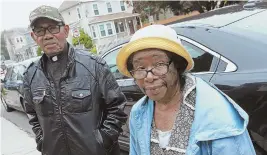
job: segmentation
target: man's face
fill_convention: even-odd
[[[31,34],[32,37],[35,41],[37,43],[47,56],[53,56],[59,54],[64,48],[66,44],[66,38],[68,37],[69,29],[68,25],[62,25],[62,24],[55,21],[47,18],[39,18],[34,24],[34,28],[32,33]],[[42,31],[46,31],[44,35],[40,35]],[[61,26],[57,26],[60,25],[61,24]],[[50,30],[51,32],[48,31]]]

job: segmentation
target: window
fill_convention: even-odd
[[[88,16],[88,10],[86,10],[85,13],[86,19]]]
[[[211,53],[206,52],[198,47],[194,45],[183,40],[182,39],[182,43],[187,51],[190,53],[194,61],[194,68],[190,71],[193,72],[206,72],[210,71],[213,58],[213,55],[209,54]]]
[[[119,33],[124,32],[124,26],[123,22],[115,22],[115,25],[116,33]]]
[[[16,38],[17,43],[19,43],[19,38]]]
[[[72,13],[68,12],[69,15],[72,15],[70,14]]]
[[[109,2],[107,2],[106,5],[107,5],[108,13],[111,13],[112,11],[111,3]]]
[[[116,21],[115,24],[116,33],[119,33],[118,23]]]
[[[97,38],[96,37],[95,27],[93,25],[92,28],[93,38]]]
[[[23,80],[23,74],[27,68],[26,67],[22,65],[17,65],[19,66],[15,66],[13,69],[12,76],[12,80]]]
[[[125,8],[124,1],[120,1],[121,11],[125,11]]]
[[[105,30],[104,25],[99,25],[100,33],[102,37],[106,36],[106,34]]]
[[[108,35],[112,35],[113,33],[112,28],[110,23],[108,23],[107,25],[106,23],[108,34]]]
[[[124,26],[123,22],[120,22],[119,25],[120,32],[124,32]]]
[[[78,18],[81,19],[80,11],[78,7],[77,10]]]
[[[4,81],[10,81],[11,80],[12,70],[13,72],[13,67],[9,67],[8,69],[7,67],[7,71],[5,76]]]
[[[94,12],[95,15],[99,15],[99,12],[97,4],[93,4],[93,8]]]
[[[20,36],[20,41],[23,42],[22,38]]]
[[[16,81],[17,79],[18,74],[15,72],[15,68],[13,68],[10,79],[10,81]]]
[[[121,48],[116,49],[110,52],[102,58],[105,60],[114,76],[117,79],[123,79],[128,78],[130,77],[126,77],[121,74],[118,70],[118,68],[116,64],[116,58],[118,53],[120,49]]]

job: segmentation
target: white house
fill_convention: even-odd
[[[8,52],[11,60],[16,61],[21,61],[37,56],[36,51],[38,47],[37,46],[32,39],[30,35],[30,30],[25,28],[17,28],[7,31],[5,31],[4,36],[6,43]]]
[[[92,38],[94,42],[97,46],[98,50],[99,51],[103,50],[106,46],[112,42],[129,37],[137,30],[137,21],[136,17],[140,14],[132,14],[133,7],[131,5],[127,5],[124,1],[109,1],[107,0],[103,1],[91,0],[86,1],[65,1],[60,5],[59,9],[66,23],[70,26],[71,32],[81,28]],[[74,33],[70,33],[69,38],[68,36],[68,41],[71,42]]]

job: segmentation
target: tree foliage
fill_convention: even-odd
[[[93,47],[93,43],[91,37],[87,34],[85,33],[83,29],[80,29],[79,32],[80,32],[80,36],[78,37],[74,37],[72,41],[75,46],[80,44],[85,45],[83,46],[87,49],[91,49]]]
[[[89,52],[92,52],[93,54],[97,54],[97,50],[95,45],[94,45]]]
[[[167,8],[171,9],[175,16],[176,15],[186,14],[193,11],[197,11],[200,13],[204,13],[204,12],[212,10],[216,8],[216,6],[221,7],[234,4],[241,3],[241,1],[230,1],[226,0],[222,1],[211,1],[213,0],[205,1],[139,1],[133,1],[132,4],[130,0],[125,0],[126,4],[133,6],[133,13],[138,13],[141,15],[142,21],[143,21],[148,18],[149,15],[155,15],[159,13],[162,13],[161,10],[166,11]]]
[[[40,47],[38,46],[37,52],[37,56],[41,56],[42,55],[42,51]]]
[[[1,56],[4,56],[5,59],[8,60],[10,59],[10,57],[7,49],[5,40],[4,35],[5,35],[5,31],[4,31],[2,32],[1,33]]]
[[[142,21],[143,22],[151,15],[156,15],[162,13],[164,13],[168,7],[168,5],[169,5],[167,1],[133,1],[131,4],[131,1],[125,0],[126,4],[130,6],[133,6],[133,13],[139,13]]]
[[[80,36],[78,37],[74,37],[72,40],[73,45],[75,46],[80,44],[84,45],[85,48],[90,50],[88,51],[91,52],[95,54],[97,54],[97,50],[95,45],[93,43],[92,39],[89,35],[85,33],[83,29],[80,29],[79,32],[80,32]]]

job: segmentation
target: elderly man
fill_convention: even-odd
[[[99,57],[90,55],[88,51],[77,50],[70,45],[66,40],[69,33],[69,26],[66,25],[63,18],[57,9],[49,6],[41,6],[32,11],[29,17],[32,30],[31,36],[44,53],[39,61],[31,64],[25,73],[24,85],[25,97],[25,109],[26,113],[32,115],[32,117],[29,122],[33,126],[33,130],[36,135],[37,148],[44,155],[94,155],[119,154],[118,136],[122,131],[121,127],[127,121],[127,116],[123,111],[125,103],[125,98],[120,89],[107,64]]]

